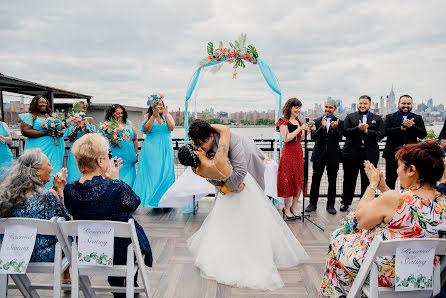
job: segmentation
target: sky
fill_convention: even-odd
[[[207,56],[206,45],[210,40],[216,44],[221,40],[227,46],[243,32],[248,36],[248,43],[256,47],[261,59],[270,66],[280,83],[284,101],[292,96],[302,100],[304,109],[310,108],[330,97],[342,100],[345,106],[355,102],[360,95],[369,94],[375,102],[388,94],[393,85],[397,99],[401,94],[411,94],[417,104],[432,97],[436,105],[446,100],[443,90],[446,77],[446,1],[399,1],[361,1],[355,0],[305,1],[287,0],[265,1],[217,1],[213,0],[175,1],[19,1],[0,2],[0,73],[93,96],[92,102],[122,103],[146,108],[147,95],[154,93],[164,93],[169,110],[183,109],[188,84],[201,59]],[[216,74],[205,72],[201,79],[197,97],[197,109],[212,108],[229,112],[274,109],[277,99],[266,83],[256,65],[249,64],[245,69],[239,69],[237,79],[233,81],[231,65],[226,65]]]

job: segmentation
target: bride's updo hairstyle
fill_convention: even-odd
[[[199,157],[193,152],[194,148],[192,144],[187,144],[179,148],[178,155],[178,159],[181,164],[185,166],[191,166],[192,168],[196,168],[199,166],[200,162]]]
[[[420,143],[414,144],[407,144],[396,152],[395,159],[403,162],[406,168],[414,165],[418,173],[421,185],[427,184],[436,188],[436,185],[442,176],[445,168],[444,163],[444,152],[437,142],[432,140],[427,140]]]

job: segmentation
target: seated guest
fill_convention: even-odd
[[[409,238],[417,238],[432,237],[438,235],[438,230],[446,228],[445,212],[446,196],[441,195],[436,189],[436,184],[442,176],[444,171],[443,151],[436,141],[429,140],[416,144],[408,144],[397,151],[396,158],[398,165],[397,173],[403,190],[390,190],[385,183],[382,172],[374,167],[369,161],[365,161],[365,167],[370,183],[358,205],[355,213],[360,231],[346,232],[341,228],[334,231],[329,246],[326,267],[319,294],[323,296],[346,297],[350,289],[374,237],[379,236],[385,240]],[[378,267],[379,285],[385,287],[393,286],[395,277],[393,257],[387,258],[381,257],[376,260]],[[376,189],[380,190],[382,194],[375,198]]]
[[[77,162],[79,170],[82,174],[81,178],[77,181],[70,182],[64,187],[65,201],[65,205],[75,220],[107,220],[127,222],[132,216],[130,213],[136,210],[140,204],[140,199],[134,192],[129,185],[119,179],[119,171],[121,167],[121,160],[109,159],[109,143],[104,137],[98,134],[86,134],[77,140],[73,145],[72,152]],[[152,266],[152,255],[150,245],[142,227],[135,220],[135,227],[142,253],[145,255],[145,264],[150,267]],[[125,265],[127,257],[127,246],[131,243],[131,239],[115,239],[114,246],[114,264],[121,265]],[[107,277],[111,286],[124,286],[125,278],[121,277]],[[135,284],[136,282],[137,274],[135,274]]]
[[[63,204],[63,189],[66,182],[67,172],[64,167],[58,175],[53,175],[54,180],[52,189],[43,186],[50,181],[50,174],[53,169],[48,158],[44,155],[40,149],[29,149],[22,154],[13,164],[5,175],[3,180],[0,184],[0,217],[20,217],[41,219],[45,219],[49,220],[53,217],[64,217],[68,216]],[[30,262],[50,262],[54,261],[55,246],[58,241],[55,236],[36,235],[36,243],[31,258]]]

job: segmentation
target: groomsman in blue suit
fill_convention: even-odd
[[[310,203],[304,211],[311,212],[316,210],[318,201],[320,184],[325,168],[327,168],[328,184],[328,197],[326,210],[331,214],[336,214],[336,209],[334,208],[336,195],[336,181],[339,168],[339,164],[342,158],[341,150],[338,143],[342,140],[343,132],[343,121],[334,116],[334,112],[337,110],[336,101],[330,98],[325,102],[324,109],[325,115],[314,120],[314,124],[312,128],[311,136],[315,143],[312,153],[311,158],[313,166],[313,173],[310,194]]]

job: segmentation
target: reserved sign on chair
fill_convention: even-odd
[[[408,242],[403,246],[399,246],[396,251],[395,264],[395,290],[398,291],[425,290],[431,290],[433,286],[433,266],[436,246],[429,243],[412,243]]]
[[[108,223],[78,223],[78,257],[79,265],[87,265],[113,267],[114,236],[114,228],[112,224]]]
[[[34,248],[37,230],[37,228],[28,226],[18,225],[6,225],[4,236],[0,253],[0,274],[25,274]]]

